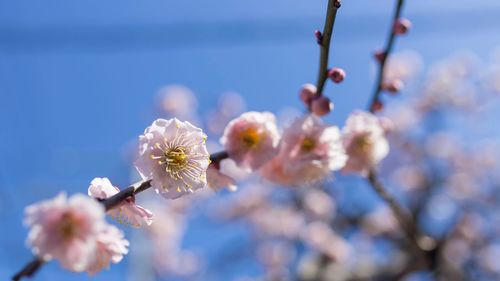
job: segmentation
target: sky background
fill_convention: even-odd
[[[192,89],[198,98],[202,114],[215,106],[218,97],[222,92],[235,91],[246,97],[247,109],[276,111],[285,106],[301,107],[296,93],[302,84],[316,81],[319,52],[312,31],[323,26],[326,1],[272,0],[237,1],[109,0],[66,1],[62,0],[29,1],[0,1],[0,218],[4,230],[0,236],[0,280],[6,280],[32,257],[24,242],[28,230],[21,224],[25,205],[55,196],[62,189],[70,193],[85,192],[91,179],[97,176],[107,176],[120,186],[130,183],[130,166],[123,153],[124,148],[134,139],[157,117],[152,110],[157,90],[167,84],[182,84]],[[440,0],[407,1],[404,13],[415,24],[410,34],[397,42],[397,50],[413,49],[421,53],[425,64],[441,59],[458,50],[471,50],[487,61],[491,52],[500,45],[500,2],[496,0]],[[393,1],[385,0],[344,0],[338,15],[334,33],[331,64],[346,69],[348,79],[340,85],[327,85],[326,92],[335,102],[335,111],[326,120],[340,125],[353,109],[366,107],[372,88],[372,51],[385,42]],[[67,273],[51,262],[34,280],[88,280],[87,275]],[[123,263],[97,276],[93,280],[123,280],[128,259]]]

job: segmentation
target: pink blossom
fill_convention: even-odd
[[[136,227],[140,227],[144,221],[148,225],[152,224],[152,219],[153,215],[150,211],[136,204],[134,199],[129,198],[120,205],[111,210],[108,211],[109,216],[110,215],[121,223],[129,224]],[[87,193],[92,197],[98,199],[105,199],[111,197],[119,192],[119,188],[112,185],[108,178],[96,178],[92,181]]]
[[[411,51],[405,51],[398,53],[392,54],[387,60],[384,70],[384,75],[383,79],[384,85],[391,85],[395,88],[402,88],[403,84],[416,75],[421,69],[423,64],[420,55],[415,52]]]
[[[233,192],[237,190],[237,187],[235,183],[234,179],[222,173],[221,172],[219,168],[219,164],[211,163],[208,168],[207,171],[207,176],[208,186],[215,191],[218,191],[223,188],[226,187],[228,190]]]
[[[103,206],[93,199],[80,194],[67,198],[65,194],[61,193],[53,199],[44,201],[27,207],[25,217],[25,223],[31,227],[28,237],[27,242],[32,248],[34,254],[45,259],[53,258],[59,261],[63,268],[73,271],[80,272],[85,270],[89,264],[93,263],[94,254],[96,247],[96,239],[98,235],[106,225],[104,218],[104,210]]]
[[[206,135],[198,128],[187,122],[181,122],[175,118],[170,120],[158,119],[149,127],[145,130],[144,134],[139,137],[140,145],[139,158],[135,163],[136,168],[144,179],[152,178],[152,186],[155,188],[156,192],[169,199],[174,199],[193,192],[198,189],[203,188],[206,184],[206,173],[209,163],[209,154],[206,147]]]
[[[221,142],[228,154],[230,158],[234,160],[238,165],[251,170],[257,169],[273,157],[277,152],[277,147],[279,139],[275,116],[271,113],[267,112],[246,112],[239,117],[231,121],[225,129]]]
[[[287,174],[284,169],[284,165],[283,158],[279,155],[269,161],[260,169],[260,173],[262,177],[276,184],[284,186],[292,185],[293,182],[292,175]]]
[[[331,172],[341,169],[345,164],[347,158],[340,138],[340,133],[337,127],[324,124],[321,119],[313,115],[307,115],[299,118],[289,127],[284,131],[280,146],[279,159],[281,161],[270,164],[275,166],[267,167],[266,169],[274,168],[278,173],[279,168],[283,168],[279,173],[289,178],[292,185],[297,185],[312,184],[325,179],[329,176]]]
[[[97,235],[96,242],[96,247],[93,258],[91,259],[91,263],[86,267],[86,272],[92,275],[100,271],[105,268],[109,268],[110,261],[115,264],[121,261],[124,255],[128,253],[129,242],[125,239],[122,231],[112,225],[108,225]]]
[[[349,157],[346,165],[343,170],[345,172],[358,172],[365,174],[369,169],[373,167],[386,157],[389,151],[389,145],[385,136],[386,132],[385,128],[388,126],[387,119],[381,119],[370,113],[362,111],[354,111],[348,118],[342,132],[342,139]]]

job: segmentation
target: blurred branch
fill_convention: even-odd
[[[38,271],[45,262],[42,258],[36,257],[32,260],[32,261],[25,265],[19,272],[15,274],[12,278],[13,281],[17,281],[22,279],[22,277],[30,277]]]
[[[369,105],[369,109],[372,113],[376,111],[376,104],[380,102],[380,95],[382,91],[383,84],[384,72],[387,60],[393,48],[395,41],[396,33],[395,35],[394,27],[396,23],[401,16],[404,0],[397,0],[397,2],[395,10],[391,24],[388,39],[385,48],[382,53],[381,58],[380,56],[379,67],[374,91],[372,95],[372,99]]]
[[[405,210],[395,199],[392,195],[389,194],[384,186],[378,178],[376,171],[372,169],[370,170],[367,178],[370,184],[377,193],[390,207],[403,230],[404,233],[408,241],[415,252],[420,261],[427,263],[427,253],[420,247],[418,243],[419,235],[419,231],[415,221],[410,213]]]
[[[210,161],[213,163],[218,163],[223,160],[230,157],[226,151],[220,151],[222,152],[217,152],[210,155]]]
[[[322,33],[317,32],[316,37],[317,35],[318,43],[320,46],[320,61],[317,85],[317,95],[321,96],[326,81],[328,77],[328,65],[330,46],[334,26],[337,12],[341,5],[339,0],[329,0],[327,13],[324,28]]]

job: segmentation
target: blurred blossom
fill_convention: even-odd
[[[324,223],[320,222],[314,222],[307,225],[301,233],[302,240],[317,251],[326,255],[331,259],[339,263],[346,262],[351,254],[351,247],[348,242],[341,237],[337,235],[331,230],[329,226]]]
[[[170,120],[160,119],[155,120],[152,125],[145,130],[144,134],[139,137],[140,144],[139,149],[139,157],[134,164],[144,180],[152,179],[151,184],[157,193],[169,199],[175,199],[187,194],[191,193],[198,189],[203,188],[206,184],[206,170],[209,164],[209,154],[205,144],[207,137],[200,129],[187,122],[182,122],[175,118]]]
[[[153,245],[152,250],[152,255],[155,269],[159,274],[164,275],[187,276],[195,273],[199,268],[200,263],[198,258],[192,253],[180,248],[186,227],[185,208],[186,203],[182,203],[181,200],[171,201],[172,204],[166,205],[160,202],[150,202],[153,211],[162,215],[157,218],[150,227],[144,229]]]
[[[97,239],[106,236],[102,232],[107,230],[110,225],[107,225],[104,219],[104,207],[95,200],[81,194],[77,194],[68,198],[63,192],[54,198],[31,205],[26,208],[25,215],[25,224],[31,227],[28,237],[27,242],[32,248],[34,254],[46,260],[51,259],[56,259],[66,269],[77,272],[81,272],[94,265],[95,251],[99,250]]]
[[[482,78],[481,82],[483,90],[487,92],[499,95],[500,93],[500,63],[499,65],[495,65],[488,68],[486,72]]]
[[[390,208],[386,206],[381,206],[383,207],[379,207],[364,217],[362,224],[365,229],[369,234],[374,235],[378,235],[392,233],[392,234],[396,233],[400,231],[399,224],[394,214]]]
[[[220,172],[219,168],[219,164],[212,163],[208,166],[207,173],[207,178],[208,186],[215,191],[218,191],[223,188],[227,188],[228,190],[233,192],[237,190],[237,187],[235,182],[234,179]]]
[[[456,226],[455,234],[463,238],[470,243],[476,243],[481,241],[485,238],[483,237],[486,233],[486,227],[484,219],[478,213],[474,213],[470,212],[472,213],[467,213],[461,217]]]
[[[473,74],[478,66],[478,61],[477,56],[466,53],[459,53],[433,66],[429,72],[424,88],[419,100],[419,108],[425,111],[427,111],[440,106],[464,108],[474,108],[477,104],[477,91],[474,85],[474,79]]]
[[[320,220],[329,221],[334,217],[335,213],[335,203],[333,200],[333,198],[323,191],[314,189],[309,191],[305,194],[304,203],[304,210],[307,215],[313,220]]]
[[[225,200],[223,204],[217,209],[216,213],[221,217],[228,219],[250,216],[255,212],[266,209],[268,206],[269,189],[263,187],[259,185],[250,185],[242,188],[239,192],[235,193],[233,197],[229,200]]]
[[[96,238],[96,249],[90,263],[85,270],[91,275],[95,274],[105,268],[109,268],[110,262],[115,263],[119,263],[128,252],[129,242],[125,239],[122,231],[116,227],[112,225],[108,225],[100,232],[99,232]]]
[[[279,139],[279,134],[277,129],[275,116],[269,112],[246,112],[239,117],[231,121],[226,128],[221,139],[221,143],[231,159],[235,161],[241,167],[251,170],[255,170],[259,168],[273,157],[277,152],[277,147]]]
[[[394,130],[399,131],[405,131],[411,129],[421,122],[421,117],[419,113],[415,109],[413,106],[406,104],[401,103],[399,104],[393,104],[385,111],[385,115],[393,124]]]
[[[281,142],[279,148],[280,150],[279,155],[275,158],[263,168],[263,176],[272,181],[277,179],[279,184],[286,179],[293,186],[310,185],[324,180],[330,176],[331,172],[341,169],[345,164],[347,158],[340,138],[340,133],[337,127],[327,125],[319,118],[313,115],[307,115],[295,120],[293,124],[284,130]],[[272,177],[273,174],[280,175],[277,177]]]
[[[480,266],[484,268],[484,269],[488,271],[496,274],[500,274],[500,263],[498,262],[500,259],[500,244],[496,243],[494,244],[485,246],[484,248],[479,251],[478,256]]]
[[[411,51],[406,51],[392,54],[388,57],[384,71],[384,79],[385,83],[389,83],[392,81],[400,81],[404,82],[412,78],[420,72],[422,68],[423,63],[421,57],[417,52]]]
[[[293,121],[299,118],[303,115],[303,112],[293,107],[285,107],[280,109],[277,115],[278,123],[279,128],[289,127]]]
[[[219,163],[220,165],[220,171],[224,174],[238,181],[242,181],[248,179],[252,174],[246,169],[240,167],[236,164],[234,160],[227,158],[229,159],[224,159]]]
[[[446,242],[443,251],[443,255],[447,262],[451,263],[453,265],[458,268],[462,267],[467,260],[470,256],[471,252],[471,246],[462,239],[454,238]]]
[[[289,280],[291,276],[289,270],[287,268],[294,258],[296,253],[292,243],[282,241],[278,242],[274,241],[267,242],[261,243],[257,249],[257,257],[260,261],[265,267],[266,275],[266,280]]]
[[[386,157],[389,151],[389,145],[387,139],[385,138],[386,130],[383,122],[387,122],[370,113],[362,111],[356,111],[350,114],[342,131],[342,141],[347,153],[348,157],[347,163],[342,170],[345,172],[358,172],[365,175],[369,169],[373,167]]]
[[[219,104],[218,108],[221,113],[225,116],[229,117],[233,117],[237,116],[242,113],[246,110],[246,103],[243,96],[242,97],[239,93],[233,92],[227,92],[223,94],[222,94],[220,98],[219,99]]]
[[[445,184],[445,185],[449,191],[449,195],[458,200],[464,200],[472,198],[475,194],[476,196],[480,190],[480,186],[477,182],[477,180],[471,175],[463,172],[459,172],[451,175],[450,176]]]
[[[459,150],[460,152],[457,142],[452,134],[448,132],[442,131],[428,136],[425,145],[425,147],[429,154],[436,158],[449,159],[455,155]]]
[[[207,122],[207,127],[210,132],[214,134],[219,134],[223,132],[227,124],[234,118],[239,115],[246,110],[246,106],[244,98],[240,94],[233,92],[227,92],[220,97],[218,104],[216,109],[210,111],[206,118]]]
[[[188,88],[184,86],[180,85],[169,85],[171,86],[166,86],[161,89],[160,90],[157,95],[157,102],[161,110],[166,113],[168,117],[177,117],[183,119],[190,119],[187,117],[194,115],[197,109],[197,100],[193,92]]]
[[[304,225],[305,221],[303,214],[292,208],[284,206],[278,206],[268,206],[265,208],[260,208],[251,213],[249,219],[250,221],[256,229],[257,235],[262,236],[281,237],[291,239],[297,238]]]
[[[406,166],[402,166],[396,169],[395,170],[392,175],[392,180],[407,191],[411,191],[423,188],[426,184],[426,176],[424,172],[421,168],[417,166],[408,165]]]
[[[107,213],[121,223],[129,224],[136,227],[140,227],[144,221],[148,225],[152,224],[153,215],[150,211],[136,204],[135,203],[135,198],[131,197],[124,201],[118,206],[108,211]],[[108,178],[95,178],[88,189],[88,195],[94,198],[101,199],[105,199],[117,194],[120,190],[116,187],[112,185]]]

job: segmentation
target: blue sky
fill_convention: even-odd
[[[313,36],[314,29],[322,27],[326,1],[273,0],[237,1],[109,0],[67,1],[61,0],[31,1],[0,1],[0,218],[5,229],[0,240],[0,279],[4,280],[29,259],[30,254],[23,244],[27,231],[21,224],[24,205],[55,195],[61,189],[71,193],[85,191],[89,181],[96,176],[108,176],[121,185],[129,183],[129,167],[122,153],[123,147],[138,135],[156,116],[150,111],[157,89],[168,84],[183,84],[194,90],[200,102],[202,113],[215,104],[215,97],[228,90],[239,92],[246,98],[249,109],[275,111],[286,105],[302,108],[297,98],[298,88],[304,83],[316,80],[318,52]],[[462,49],[472,50],[485,60],[494,48],[500,46],[499,27],[500,2],[496,0],[470,1],[460,0],[422,1],[408,1],[404,14],[414,22],[414,29],[397,43],[397,49],[412,49],[422,53],[425,64],[445,57],[451,52]],[[345,0],[337,18],[333,42],[332,64],[343,67],[348,75],[345,83],[336,86],[328,85],[327,92],[337,107],[328,120],[338,124],[355,108],[365,108],[372,88],[371,52],[384,43],[393,0]],[[70,276],[86,281],[86,275],[70,275],[51,263],[36,280],[67,280]],[[126,270],[121,266],[114,271],[101,274],[94,280],[120,280]]]

